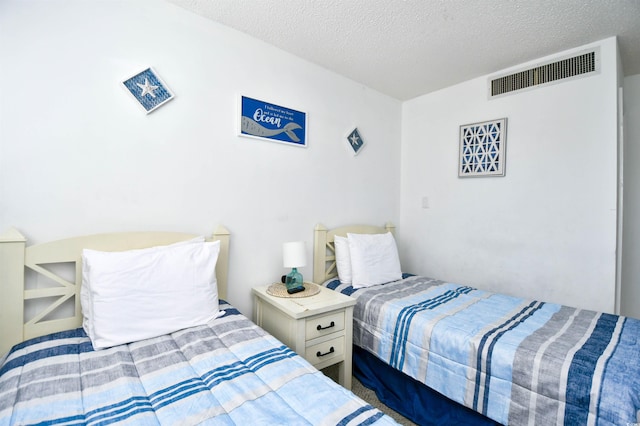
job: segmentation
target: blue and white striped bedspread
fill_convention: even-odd
[[[99,351],[94,351],[82,328],[36,339],[17,345],[0,365],[0,425],[56,424],[73,425],[77,424],[188,425],[342,425],[395,424],[392,420],[324,376],[303,359],[225,303],[225,315],[207,325],[188,329],[152,339]]]
[[[364,348],[392,366],[454,400],[503,424],[516,425],[634,425],[640,422],[640,320],[507,296],[416,276],[393,283],[355,290],[336,281],[325,283],[329,287],[357,298],[354,314],[354,344]]]

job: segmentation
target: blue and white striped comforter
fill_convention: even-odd
[[[196,424],[217,425],[344,425],[395,424],[392,420],[323,375],[304,360],[228,305],[222,304],[225,315],[204,326],[191,328],[163,336],[99,351],[94,351],[82,328],[31,340],[16,346],[0,365],[0,425],[55,424],[73,425],[78,424],[192,425]]]
[[[324,285],[357,298],[354,314],[354,344],[364,348],[392,366],[450,398],[503,424],[516,425],[632,425],[640,422],[640,320],[567,307],[561,305],[521,299],[422,277],[413,276],[394,283],[356,290],[335,280]]]

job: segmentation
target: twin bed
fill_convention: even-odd
[[[418,424],[431,424],[588,425],[631,425],[640,423],[640,320],[503,295],[423,277],[402,274],[397,260],[381,268],[382,260],[398,257],[396,248],[388,244],[393,227],[356,226],[330,229],[318,224],[315,230],[314,265],[314,281],[358,299],[354,309],[354,375],[367,386],[375,389],[380,399]],[[378,274],[391,274],[379,284],[369,286],[367,268],[381,269]]]
[[[209,242],[190,234],[164,233],[129,233],[96,235],[27,246],[25,238],[15,229],[0,236],[0,358],[0,397],[0,425],[27,424],[368,424],[395,424],[391,419],[330,380],[223,300],[226,296],[229,232],[220,227]],[[314,281],[358,299],[354,311],[354,374],[388,405],[420,424],[572,424],[623,425],[640,423],[640,320],[497,294],[400,272],[392,225],[344,227],[329,230],[319,225],[315,229]],[[177,283],[172,270],[193,270],[192,261],[210,272],[203,281],[198,277]],[[49,304],[29,314],[25,323],[24,300],[45,299]],[[60,320],[51,311],[64,306],[73,313]],[[51,285],[32,285],[37,274]],[[338,274],[338,265],[351,273],[349,280]],[[174,310],[179,306],[188,306],[188,315]],[[142,293],[128,294],[133,286],[140,286]],[[349,251],[351,264],[345,264],[345,246]],[[135,267],[124,272],[126,261]],[[370,285],[377,277],[385,283]],[[377,248],[384,235],[383,251]]]
[[[86,236],[30,246],[18,231],[10,230],[0,238],[0,425],[65,424],[259,425],[263,424],[374,425],[395,424],[393,420],[323,375],[302,358],[254,324],[224,300],[226,296],[229,231],[220,227],[209,242],[195,235],[174,233],[127,233]],[[43,299],[48,303],[27,314],[30,318],[25,323],[24,300]],[[52,313],[58,306],[71,311],[68,318],[59,319]]]

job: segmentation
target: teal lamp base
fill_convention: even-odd
[[[295,267],[294,267],[290,273],[285,277],[285,282],[286,288],[288,293],[291,294],[299,292],[306,290],[303,285],[303,276],[299,273]]]

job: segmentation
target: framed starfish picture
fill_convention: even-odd
[[[360,133],[357,128],[354,128],[352,132],[351,131],[347,137],[347,140],[350,146],[354,153],[354,155],[357,155],[360,151],[364,145],[364,141],[361,136]]]
[[[151,67],[150,67],[130,77],[122,82],[126,90],[133,96],[144,111],[148,114],[169,101],[174,98],[174,94],[170,90],[166,84]]]

